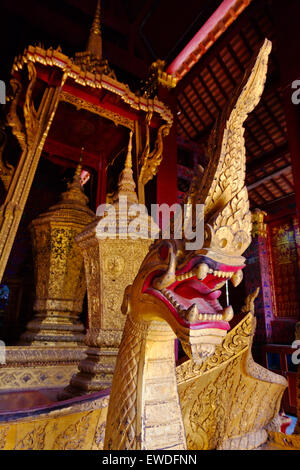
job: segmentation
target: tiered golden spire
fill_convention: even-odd
[[[100,0],[98,0],[95,14],[92,26],[90,32],[87,48],[87,51],[94,55],[96,57],[100,60],[102,59],[102,38],[101,34],[100,7]]]
[[[76,52],[74,62],[81,67],[82,70],[87,71],[94,73],[104,74],[109,76],[113,78],[116,78],[114,71],[110,67],[107,60],[102,59],[102,46],[101,23],[101,13],[100,0],[97,0],[97,4],[94,18],[93,23],[91,28],[87,45],[87,49],[83,52]]]
[[[67,201],[73,201],[82,204],[86,206],[88,202],[88,197],[84,193],[81,183],[81,179],[80,178],[82,170],[82,164],[83,152],[84,148],[82,146],[79,162],[77,166],[72,182],[69,183],[67,189],[61,196],[61,202],[65,203]]]
[[[124,168],[119,177],[118,190],[116,197],[116,200],[119,200],[120,196],[127,196],[128,202],[133,203],[137,203],[138,201],[137,195],[135,189],[136,186],[133,178],[132,163],[132,141],[133,131],[130,132],[127,154]]]

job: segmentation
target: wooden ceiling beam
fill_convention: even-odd
[[[257,113],[258,112],[253,112],[251,115],[256,121],[260,129],[263,129],[264,133],[267,137],[270,143],[276,148],[277,144],[276,142],[270,133],[270,132],[267,131],[260,118]]]
[[[255,189],[252,189],[251,192],[253,192],[262,202],[262,204],[264,204],[268,201]]]
[[[267,192],[271,200],[274,200],[276,197],[269,188],[266,184],[262,184],[263,189]],[[271,180],[272,185],[273,184],[273,180]]]
[[[180,102],[178,99],[178,104],[180,108],[180,110],[184,115],[186,119],[190,124],[192,128],[193,128],[196,133],[196,135],[199,131],[196,127],[194,123],[184,108],[184,106]]]
[[[279,184],[277,182],[275,179],[272,179],[272,183],[282,195],[285,195],[286,194]],[[281,175],[281,177],[283,176],[285,175]]]
[[[208,87],[204,79],[199,74],[198,78],[201,84],[206,92],[213,103],[217,110],[217,112],[219,112],[221,111],[221,107],[218,103],[216,99]]]
[[[190,85],[193,91],[199,100],[201,104],[205,109],[207,113],[213,121],[215,120],[215,116],[212,113],[203,99],[201,98],[199,93],[194,84],[194,83],[191,82]]]
[[[210,65],[208,63],[206,67],[211,76],[213,80],[214,81],[221,92],[226,101],[228,101],[228,96],[224,89],[224,88],[216,76],[213,72]]]
[[[285,175],[286,174],[282,174],[281,173],[280,178],[284,180],[286,184],[290,187],[293,192],[294,190],[294,186],[293,186]]]
[[[205,129],[206,125],[201,116],[199,113],[197,113],[189,98],[186,94],[184,90],[182,94],[182,95],[187,102],[192,111],[194,115],[201,123],[201,124]]]
[[[261,106],[264,107],[267,112],[267,113],[278,129],[282,135],[283,136],[286,138],[286,135],[281,125],[278,120],[275,116],[273,112],[271,110],[265,99],[262,99],[260,102]]]
[[[289,172],[291,169],[291,165],[288,165],[260,179],[248,186],[247,187],[248,191],[252,190],[272,179],[285,173]]]
[[[190,142],[192,140],[190,135],[189,135],[187,131],[183,125],[179,117],[177,120],[177,125],[178,123],[180,127]]]
[[[260,143],[255,135],[248,124],[245,121],[244,126],[244,127],[246,131],[249,135],[251,139],[252,140],[253,140],[256,145],[261,151],[262,153],[264,152],[264,148],[261,143]],[[252,115],[255,113],[253,112],[251,115]]]
[[[239,32],[242,27],[249,24],[249,17],[257,12],[259,5],[254,1],[252,5],[251,3],[247,8],[231,26],[222,35],[219,39],[205,54],[197,64],[193,67],[189,73],[182,78],[175,89],[175,93],[177,94],[189,84],[195,77],[199,75],[208,62],[210,62],[216,55],[222,51]]]
[[[273,150],[267,153],[262,154],[262,156],[258,158],[257,158],[248,164],[247,165],[247,174],[252,173],[258,169],[261,169],[265,165],[270,163],[274,161],[278,158],[284,156],[288,151],[289,153],[289,147],[287,142],[286,142],[280,146],[278,146]]]

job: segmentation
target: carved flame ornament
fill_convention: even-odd
[[[245,260],[242,255],[251,241],[251,217],[245,180],[245,155],[243,123],[259,101],[264,86],[271,43],[266,39],[260,50],[247,70],[242,81],[218,120],[210,138],[209,147],[210,162],[201,180],[196,174],[187,198],[190,209],[187,213],[185,223],[195,221],[196,203],[204,204],[204,218],[205,236],[203,248],[189,251],[185,239],[165,239],[155,242],[144,260],[132,285],[126,289],[122,310],[127,317],[113,380],[107,422],[105,441],[105,449],[186,449],[186,441],[176,381],[173,340],[177,335],[187,353],[198,366],[214,353],[217,345],[221,343],[230,327],[228,322],[234,315],[231,305],[223,309],[218,300],[221,293],[220,289],[230,278],[235,286],[241,281]]]

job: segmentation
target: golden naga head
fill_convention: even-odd
[[[214,352],[216,344],[220,344],[230,327],[228,322],[232,319],[234,313],[231,306],[223,308],[218,299],[221,294],[221,288],[229,278],[235,287],[241,282],[243,275],[242,270],[245,265],[245,259],[242,255],[251,242],[251,215],[249,209],[248,193],[245,184],[245,152],[243,124],[249,114],[259,102],[264,86],[266,76],[268,59],[271,49],[271,41],[265,40],[246,72],[241,83],[236,90],[217,122],[210,138],[209,147],[210,162],[204,174],[196,174],[186,199],[187,208],[184,223],[194,225],[197,203],[203,206],[204,228],[204,239],[201,249],[187,249],[188,243],[186,238],[178,239],[173,238],[157,240],[149,250],[132,285],[126,289],[122,308],[123,313],[128,313],[138,320],[146,321],[157,320],[168,322],[180,340],[187,354],[199,363]]]

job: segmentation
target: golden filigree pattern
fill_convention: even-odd
[[[48,423],[44,424],[35,426],[34,429],[27,433],[21,440],[16,442],[15,450],[43,450],[44,448],[45,442],[46,428]]]
[[[52,450],[83,450],[85,447],[86,436],[88,431],[91,419],[93,413],[92,411],[86,414],[85,414],[77,421],[68,426],[62,433],[57,436],[52,446]]]
[[[49,86],[45,91],[37,113],[32,102],[32,87],[26,94],[24,109],[25,130],[20,128],[18,119],[13,130],[19,139],[22,149],[22,153],[10,184],[6,199],[1,208],[0,215],[0,277],[2,277],[10,252],[21,217],[25,206],[38,163],[48,132],[53,120],[57,108],[62,87],[67,77],[64,72],[60,82],[56,87]],[[36,81],[34,72],[29,65],[32,82]],[[15,107],[12,113],[12,121],[16,116],[16,102],[14,102]],[[26,139],[24,142],[22,132]],[[36,121],[38,115],[38,124]]]
[[[75,106],[77,110],[82,109],[86,110],[92,113],[113,121],[115,125],[121,125],[130,129],[134,132],[134,121],[128,118],[105,108],[103,108],[64,91],[61,94],[60,100],[71,104]]]
[[[155,144],[155,147],[152,152],[150,152],[149,139],[149,124],[147,127],[147,139],[146,143],[145,150],[142,155],[140,165],[139,183],[145,186],[147,182],[149,182],[157,172],[163,157],[163,138],[168,135],[170,130],[170,126],[164,124],[159,128]]]
[[[178,384],[182,383],[201,376],[225,363],[234,357],[246,351],[252,340],[255,324],[252,313],[249,313],[236,327],[227,334],[221,345],[216,347],[214,355],[208,358],[200,365],[195,364],[191,359],[176,368],[176,372]]]
[[[10,428],[8,427],[10,426],[3,426],[5,427],[0,428],[0,450],[3,450],[5,447],[7,435]]]
[[[251,353],[251,349],[256,323],[254,316],[254,300],[258,293],[257,289],[253,294],[248,296],[243,312],[249,312],[243,320],[226,336],[221,345],[216,348],[215,355],[208,359],[197,369],[191,367],[191,361],[186,362],[177,368],[177,375],[179,383],[179,392],[186,431],[188,448],[193,450],[200,449],[250,449],[258,447],[265,443],[268,436],[267,429],[269,424],[278,414],[283,393],[287,385],[286,379],[265,369],[254,362]]]

